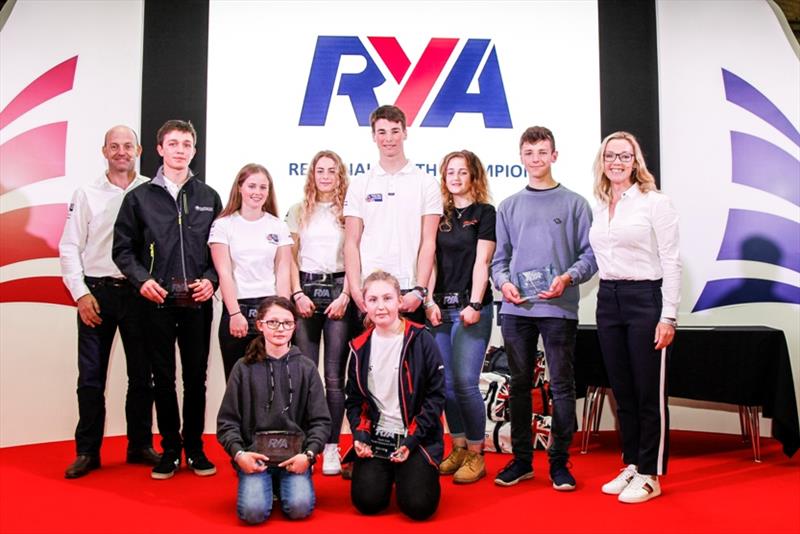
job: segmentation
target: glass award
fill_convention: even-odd
[[[200,303],[196,302],[193,298],[193,290],[189,286],[197,281],[180,278],[172,278],[166,288],[168,292],[163,306],[175,307],[194,308],[200,307]]]
[[[304,294],[310,298],[314,304],[316,314],[324,314],[328,306],[338,297],[342,290],[343,284],[343,280],[338,282],[333,279],[325,279],[306,282],[302,287]]]
[[[404,437],[403,434],[395,433],[380,429],[376,429],[372,432],[371,439],[371,448],[373,457],[386,459],[390,459],[392,455],[399,448]]]
[[[265,455],[268,459],[267,464],[271,466],[276,466],[282,462],[300,453],[303,445],[304,437],[302,433],[285,431],[260,431],[255,433],[253,447],[253,451]]]
[[[259,332],[256,325],[258,308],[259,308],[260,304],[243,304],[240,300],[239,307],[243,317],[247,320],[248,326],[248,335],[257,335]]]
[[[517,286],[521,297],[527,300],[538,300],[538,294],[549,289],[556,275],[555,270],[551,264],[545,267],[532,269],[517,273]]]

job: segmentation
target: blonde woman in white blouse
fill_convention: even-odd
[[[666,473],[669,429],[666,385],[667,349],[674,339],[680,292],[681,264],[679,255],[678,214],[669,198],[657,190],[654,177],[647,169],[641,148],[633,135],[626,132],[615,132],[604,139],[597,154],[594,167],[595,180],[594,191],[598,200],[590,233],[590,241],[598,264],[600,279],[597,308],[597,329],[605,365],[616,400],[625,466],[616,477],[601,488],[604,493],[617,495],[620,502],[633,503],[644,502],[661,494],[658,476]]]

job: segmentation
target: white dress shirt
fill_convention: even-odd
[[[137,174],[125,190],[111,183],[105,175],[75,191],[69,209],[66,222],[59,246],[61,271],[64,282],[75,301],[90,292],[84,281],[84,276],[125,278],[112,260],[112,251],[114,226],[124,195],[136,187],[148,181],[146,177]]]
[[[678,214],[669,198],[662,193],[651,191],[644,194],[636,184],[623,193],[616,205],[613,219],[609,220],[609,206],[601,202],[593,208],[594,217],[589,236],[598,266],[600,280],[662,280],[662,308],[661,317],[676,319],[680,299],[681,263],[679,252],[679,233]]]

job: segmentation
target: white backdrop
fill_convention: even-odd
[[[784,330],[790,350],[796,392],[800,383],[800,306],[796,303],[746,303],[700,310],[697,303],[709,280],[748,278],[781,282],[800,291],[800,274],[795,270],[762,262],[726,259],[717,260],[730,209],[745,209],[777,215],[795,223],[794,235],[770,235],[770,228],[754,227],[746,231],[779,241],[788,237],[789,245],[783,255],[797,259],[800,254],[800,209],[787,198],[732,182],[731,130],[763,138],[800,161],[800,146],[762,119],[727,100],[722,68],[746,80],[768,98],[786,117],[796,132],[800,127],[800,64],[795,37],[785,35],[774,12],[766,2],[733,2],[669,0],[657,3],[662,179],[662,187],[672,198],[681,216],[681,251],[684,262],[682,298],[679,320],[682,324],[705,325],[765,325]],[[698,403],[672,401],[672,420],[676,425],[732,432],[738,432],[738,414],[732,406],[716,405],[713,411],[697,410]],[[765,187],[778,182],[771,162],[755,154],[737,154],[746,158],[757,158],[758,180]],[[783,176],[798,187],[800,163],[795,162],[794,176]],[[694,409],[682,409],[681,404],[691,405]]]
[[[249,160],[264,163],[275,177],[281,212],[299,199],[304,176],[291,172],[321,148],[335,149],[352,165],[371,163],[376,155],[368,127],[359,127],[350,98],[336,94],[345,74],[357,74],[372,62],[387,81],[374,91],[381,104],[392,103],[406,87],[430,38],[453,38],[458,42],[441,69],[421,69],[435,79],[409,131],[407,154],[417,163],[436,165],[446,151],[468,147],[497,170],[491,180],[495,203],[524,186],[525,178],[515,175],[518,136],[527,125],[542,124],[554,129],[560,156],[554,172],[557,179],[591,200],[591,164],[600,137],[596,5],[592,2],[482,2],[429,4],[403,2],[314,4],[212,1],[209,34],[208,179],[225,200],[236,171]],[[685,287],[679,320],[685,324],[767,324],[787,331],[796,385],[800,376],[800,312],[796,304],[741,304],[691,313],[707,281],[719,278],[756,277],[800,287],[796,271],[749,261],[716,260],[729,208],[759,210],[799,222],[797,207],[784,199],[731,182],[730,129],[768,140],[798,159],[798,148],[782,134],[725,99],[721,68],[729,69],[756,87],[781,109],[796,130],[800,124],[798,60],[767,4],[759,2],[681,2],[658,2],[662,184],[681,212]],[[95,178],[106,165],[100,153],[103,134],[114,123],[139,125],[143,3],[139,0],[118,0],[114,2],[19,0],[0,35],[0,113],[34,78],[77,55],[73,87],[0,128],[0,145],[35,127],[67,120],[64,174],[0,194],[0,217],[20,208],[43,204],[67,204],[74,188]],[[0,446],[70,439],[77,421],[75,308],[52,304],[0,303]],[[448,127],[420,126],[470,39],[489,40],[476,71],[479,77],[496,58],[512,128],[485,128],[482,114],[457,113]],[[323,126],[299,126],[310,69],[319,36],[355,37],[367,55],[345,57],[337,69],[331,103]],[[673,428],[738,432],[736,408],[718,405],[707,411],[702,404],[672,399]],[[118,343],[114,350],[107,393],[107,435],[124,434],[124,356]],[[57,259],[44,257],[0,266],[0,284],[59,274]],[[224,386],[215,326],[209,368],[206,432],[212,432]],[[368,37],[393,37],[410,62],[406,74],[398,82]],[[593,324],[595,281],[584,286],[580,321]],[[6,235],[0,225],[4,248],[26,237]],[[484,88],[473,79],[468,91],[475,93]],[[1,175],[0,184],[6,192],[9,176]]]
[[[0,34],[0,111],[35,79],[55,66],[75,56],[77,60],[72,88],[27,112],[0,129],[0,145],[32,129],[48,124],[67,121],[65,174],[21,187],[0,196],[0,217],[15,210],[43,204],[63,204],[63,216],[75,188],[98,177],[107,166],[101,152],[106,130],[116,124],[128,124],[137,129],[140,122],[143,2],[120,0],[114,2],[41,0],[31,1],[19,0]],[[18,302],[0,304],[0,446],[71,438],[77,421],[77,333],[75,308],[61,305]],[[125,361],[120,342],[116,343],[111,365],[107,395],[108,419],[107,434],[124,434]],[[60,276],[58,258],[36,258],[0,267],[0,284],[40,276]],[[22,246],[34,236],[7,234],[8,226],[0,225],[2,247]],[[4,192],[18,177],[4,174],[0,179]],[[51,247],[57,247],[60,232],[43,236]],[[52,157],[51,153],[32,153],[33,158]],[[26,231],[37,235],[37,229],[29,226]]]

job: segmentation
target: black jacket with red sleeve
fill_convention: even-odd
[[[429,462],[436,467],[441,462],[443,453],[443,435],[442,414],[445,402],[444,368],[439,351],[431,334],[421,325],[405,320],[403,345],[398,378],[398,391],[402,415],[407,434],[402,444],[412,452],[418,447]],[[372,327],[350,342],[350,358],[346,388],[346,413],[354,439],[366,444],[371,443],[371,431],[380,419],[379,409],[367,387],[367,379],[370,362]],[[344,457],[346,461],[353,459],[356,453],[351,448]]]

